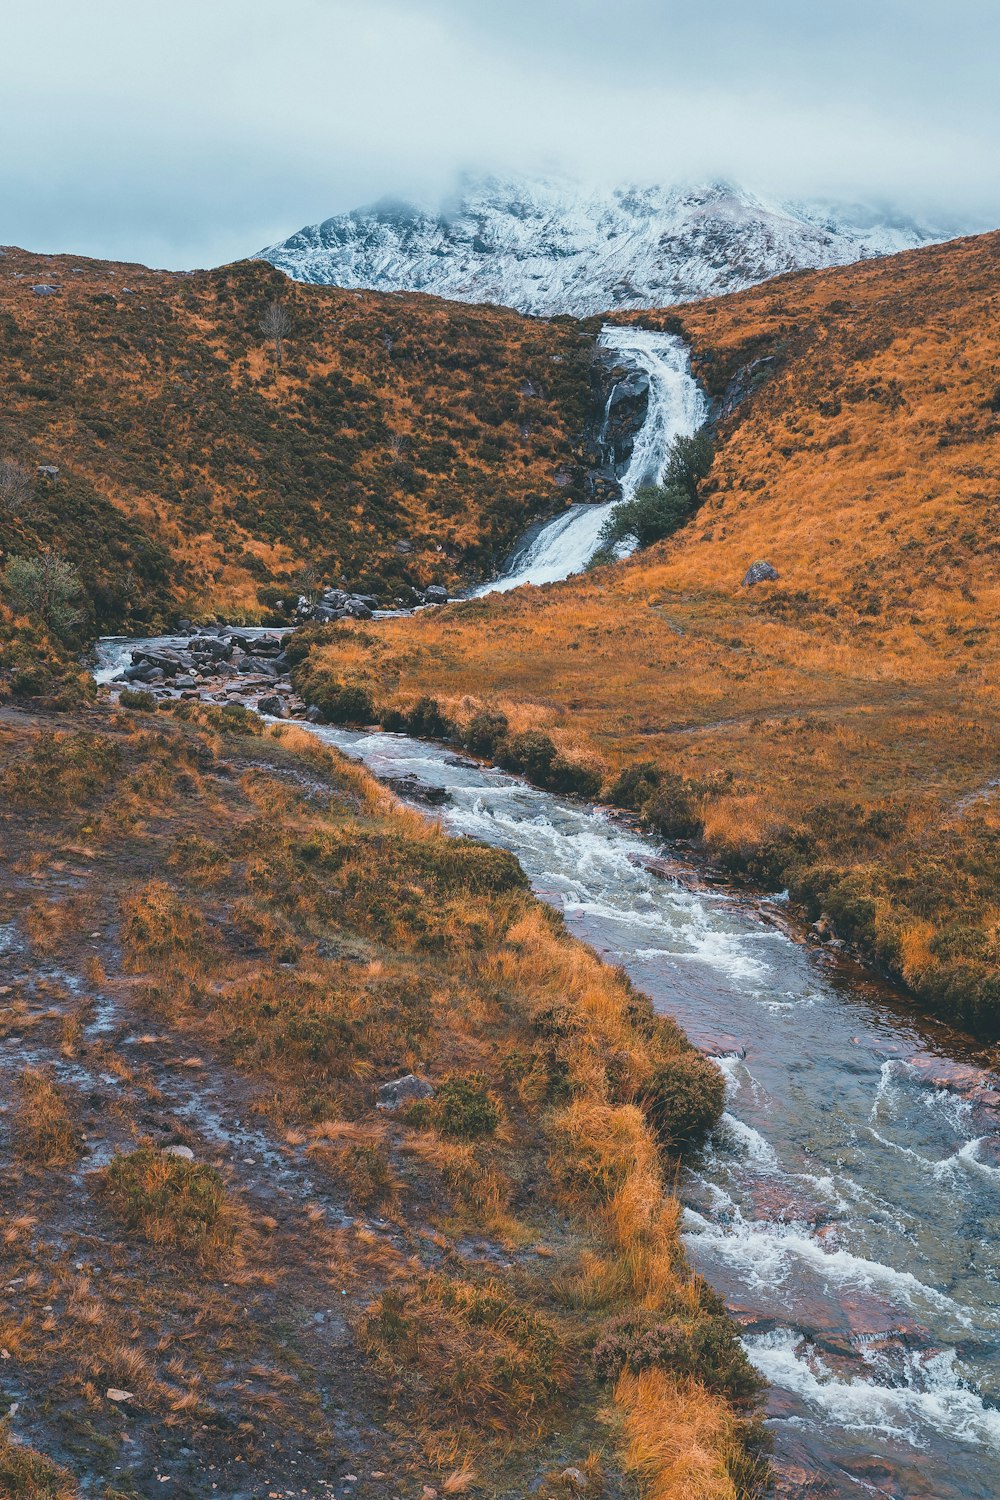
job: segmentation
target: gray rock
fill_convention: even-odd
[[[425,590],[424,595],[426,602],[434,604],[442,604],[447,602],[449,597],[448,590],[444,587],[440,585],[431,585]]]
[[[742,581],[742,586],[751,587],[763,581],[770,581],[777,580],[780,576],[776,569],[767,561],[762,560],[756,562],[749,568]]]
[[[257,706],[258,712],[272,717],[283,718],[286,714],[285,705],[281,697],[275,694],[259,699]]]
[[[216,635],[200,634],[191,639],[187,645],[187,650],[196,655],[205,656],[221,659],[228,659],[232,654],[234,648],[231,640],[224,640]]]
[[[162,1149],[162,1154],[193,1162],[195,1158],[193,1150],[187,1146],[176,1144],[167,1146]]]
[[[308,706],[305,711],[305,717],[308,723],[323,723],[323,716],[322,712],[317,705],[313,704]]]
[[[38,284],[32,286],[32,291],[35,295],[44,296],[58,295],[60,290],[57,286],[49,284]]]
[[[435,1092],[433,1086],[425,1079],[410,1074],[378,1086],[376,1108],[387,1111],[393,1111],[415,1101],[433,1097]]]
[[[344,614],[351,618],[362,619],[370,619],[372,616],[372,610],[365,604],[355,600],[350,599],[344,607]]]

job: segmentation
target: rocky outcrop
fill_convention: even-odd
[[[632,454],[636,435],[641,428],[647,414],[649,399],[649,378],[640,367],[614,350],[599,348],[594,359],[591,377],[591,409],[584,438],[583,453],[587,471],[584,477],[584,492],[595,504],[621,499],[620,477],[625,471]]]
[[[752,587],[762,582],[777,580],[780,576],[777,570],[767,560],[760,560],[751,565],[742,579],[742,587]]]

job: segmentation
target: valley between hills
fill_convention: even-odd
[[[711,1178],[747,1044],[720,1014],[709,1027],[677,999],[575,912],[587,904],[490,838],[463,778],[526,801],[524,821],[584,817],[598,801],[651,849],[631,915],[715,880],[729,903],[710,936],[729,953],[744,940],[730,911],[778,892],[793,962],[858,987],[871,1026],[899,1024],[900,1064],[995,1124],[990,1076],[1000,1024],[1000,852],[997,617],[1000,600],[1000,235],[987,235],[830,270],[797,273],[721,298],[616,318],[683,337],[709,407],[715,454],[692,517],[668,539],[555,583],[410,608],[494,578],[524,531],[592,498],[609,456],[597,451],[596,319],[536,318],[422,296],[291,285],[261,261],[185,276],[8,249],[0,263],[0,332],[6,393],[0,436],[5,601],[0,607],[0,996],[6,1107],[0,1117],[4,1300],[0,1312],[0,1492],[36,1500],[204,1495],[648,1497],[652,1500],[836,1496],[842,1472],[912,1495],[920,1466],[854,1432],[809,1447],[766,1401],[760,1370],[782,1371],[779,1311],[752,1303],[748,1266],[693,1270],[709,1209],[686,1198],[685,1177]],[[925,1397],[911,1350],[936,1360],[952,1343],[924,1242],[904,1269],[875,1238],[854,1259],[904,1279],[906,1316],[861,1276],[834,1313],[818,1297],[794,1310],[798,1374],[821,1346],[835,1393],[864,1381]],[[222,622],[295,632],[275,645],[289,689],[262,720],[251,696],[199,669],[182,695],[162,670],[98,689],[89,652],[96,636],[171,637],[192,674]],[[990,1386],[959,1372],[948,1399],[972,1401],[928,1462],[928,1483],[978,1472],[977,1442],[992,1443]],[[820,1258],[833,1220],[769,1167],[752,1203],[774,1244],[793,1225]],[[427,743],[428,763],[394,794],[351,758],[367,730],[373,770],[391,735]],[[324,586],[370,602],[339,620],[314,618]],[[292,316],[280,359],[259,326],[277,296]],[[966,1141],[981,1177],[993,1171],[985,1126]],[[73,574],[24,569],[57,555]],[[853,1061],[824,1085],[845,1092]],[[761,560],[775,576],[743,582]]]

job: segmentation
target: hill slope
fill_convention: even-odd
[[[666,833],[696,834],[728,868],[794,891],[943,1012],[1000,1030],[1000,828],[998,707],[1000,583],[1000,235],[991,235],[849,268],[790,276],[738,295],[673,311],[668,319],[692,340],[697,370],[722,411],[717,455],[700,513],[671,540],[620,564],[554,585],[450,607],[438,616],[372,629],[360,643],[329,633],[302,671],[307,691],[331,680],[365,682],[377,703],[393,707],[430,693],[461,724],[484,702],[507,713],[512,730],[538,726],[570,757],[590,756],[604,771],[606,788]],[[764,558],[778,570],[777,582],[741,587],[748,565]],[[641,762],[653,769],[614,788],[616,772]]]
[[[190,275],[8,250],[0,259],[0,345],[5,398],[0,420],[0,460],[14,460],[34,480],[29,497],[0,507],[0,549],[9,555],[54,546],[80,567],[92,600],[92,623],[102,630],[183,613],[259,614],[265,602],[293,593],[302,567],[388,597],[407,585],[479,576],[534,516],[572,497],[589,388],[592,330],[528,320],[504,311],[323,288],[294,288],[261,261]],[[259,322],[271,300],[282,297],[293,320],[280,371]],[[34,479],[38,464],[58,467],[57,480]]]
[[[467,183],[455,202],[436,212],[389,200],[309,226],[260,254],[295,280],[344,286],[418,290],[465,301],[497,303],[535,314],[567,313],[583,317],[610,309],[656,307],[740,289],[792,269],[838,265],[949,237],[955,230],[841,204],[776,203],[724,182],[693,188],[628,187],[605,195],[558,182],[488,179]]]

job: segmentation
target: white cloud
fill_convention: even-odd
[[[710,8],[659,0],[636,0],[619,12],[593,0],[173,0],[167,7],[145,0],[49,0],[44,27],[26,6],[5,19],[0,75],[6,127],[0,153],[0,240],[184,266],[210,263],[247,253],[313,220],[389,193],[437,198],[461,167],[529,172],[556,169],[603,183],[728,176],[774,192],[880,197],[908,208],[940,207],[966,217],[1000,217],[1000,188],[996,181],[1000,112],[993,76],[1000,35],[1000,12],[984,0],[954,0],[948,11],[920,0],[718,1]]]

